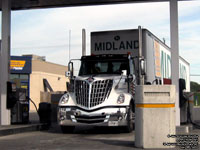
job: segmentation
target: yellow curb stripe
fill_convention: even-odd
[[[171,108],[175,107],[175,104],[136,104],[136,107],[139,108]]]

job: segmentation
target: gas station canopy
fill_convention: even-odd
[[[7,95],[7,81],[9,81],[9,69],[10,53],[11,23],[11,10],[20,10],[33,9],[52,8],[65,7],[80,6],[99,5],[114,4],[137,3],[160,2],[169,2],[170,16],[170,40],[172,52],[172,70],[177,70],[172,72],[172,82],[176,87],[176,100],[175,104],[176,108],[176,125],[180,126],[180,119],[179,96],[178,97],[179,90],[179,81],[178,83],[179,75],[179,53],[178,30],[178,1],[185,1],[183,0],[0,0],[0,8],[2,11],[1,16],[2,14],[1,37],[1,44],[0,67],[0,72],[3,72],[0,75],[0,125],[10,125],[10,111],[7,107],[6,101]],[[190,0],[184,0],[187,1],[192,1]]]
[[[98,5],[112,4],[129,3],[136,3],[159,2],[166,2],[170,0],[11,0],[11,9],[14,10],[18,10],[33,9],[48,8],[52,8],[57,7],[55,8],[62,7],[81,6]],[[3,0],[0,0],[0,8],[2,8],[1,5]],[[181,1],[183,0],[178,0]]]

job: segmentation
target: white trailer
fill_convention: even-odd
[[[146,83],[152,83],[160,80],[161,84],[167,83],[171,83],[171,71],[172,73],[171,66],[171,49],[164,43],[153,34],[146,29],[142,29],[142,55],[146,61],[146,74],[144,77]],[[110,54],[130,54],[134,57],[138,57],[139,50],[138,29],[134,29],[130,30],[120,30],[96,32],[91,32],[91,55]],[[190,75],[189,77],[190,70],[190,66],[188,62],[181,57],[179,57],[180,71],[180,78],[186,79],[186,90],[190,92]],[[136,74],[138,77],[138,63],[138,59],[135,59]]]

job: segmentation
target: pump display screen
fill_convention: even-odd
[[[121,74],[122,72],[122,70],[126,70],[129,75],[129,65],[128,61],[124,60],[82,60],[82,62],[79,74],[81,76],[85,75],[102,74]]]

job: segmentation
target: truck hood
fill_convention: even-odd
[[[76,80],[89,80],[87,79],[91,78],[96,81],[97,80],[106,80],[110,79],[115,80],[119,80],[121,77],[121,75],[116,74],[112,75],[114,74],[102,74],[100,75],[90,75],[80,76],[76,77]]]

